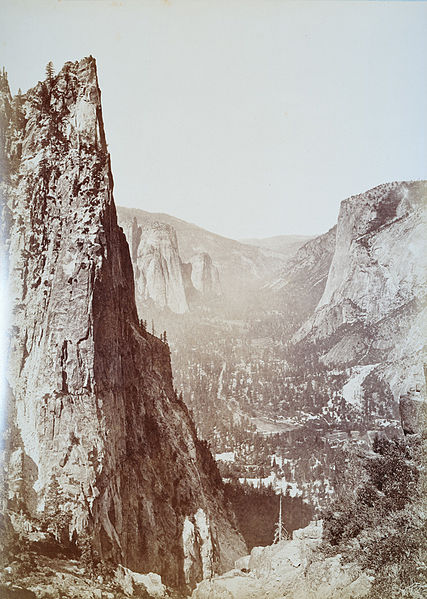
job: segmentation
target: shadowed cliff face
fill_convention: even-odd
[[[57,76],[39,84],[23,96],[12,100],[4,76],[2,80],[2,178],[3,220],[9,252],[10,287],[13,308],[8,379],[12,397],[10,415],[16,430],[9,442],[8,469],[8,508],[26,510],[31,518],[58,520],[67,534],[78,536],[88,532],[99,554],[138,571],[158,571],[170,585],[192,584],[202,576],[230,566],[236,555],[246,551],[221,503],[223,499],[220,479],[208,450],[199,442],[184,404],[178,400],[173,388],[168,347],[140,327],[135,306],[132,267],[126,238],[117,223],[109,158],[105,140],[95,60],[90,58],[67,64]]]
[[[210,255],[205,252],[197,254],[190,259],[191,269],[191,281],[195,289],[205,297],[210,298],[221,295],[221,287],[219,279],[219,274],[217,269],[213,264]]]
[[[336,225],[326,233],[310,240],[300,247],[273,281],[264,287],[274,293],[282,308],[285,307],[288,326],[287,331],[289,336],[298,329],[301,325],[314,311],[324,291],[332,259],[334,254],[336,238]],[[294,298],[298,298],[297,303]]]

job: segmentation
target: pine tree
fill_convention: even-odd
[[[51,81],[54,75],[54,66],[52,62],[53,61],[49,61],[46,66],[45,70],[46,76],[49,81]]]
[[[50,108],[50,95],[48,87],[44,81],[41,85],[40,91],[41,105],[42,111],[47,112],[49,112]]]
[[[277,543],[283,540],[288,540],[290,536],[284,525],[282,515],[282,493],[280,493],[279,512],[279,516],[278,521],[276,525],[273,543]]]

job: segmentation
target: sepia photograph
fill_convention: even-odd
[[[427,410],[425,333],[427,329],[427,0],[0,0],[0,599],[424,599],[427,595]]]

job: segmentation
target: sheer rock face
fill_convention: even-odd
[[[425,218],[423,203],[427,194],[427,186],[425,182],[386,184],[342,202],[338,220],[335,251],[326,286],[317,311],[321,312],[325,308],[329,311],[339,304],[349,301],[356,303],[355,309],[362,313],[367,322],[377,322],[395,310],[410,302],[421,293],[425,277],[426,258],[423,249]],[[341,322],[349,322],[342,313]]]
[[[271,279],[272,274],[282,267],[288,258],[283,253],[272,251],[271,249],[258,247],[220,236],[202,228],[178,218],[162,213],[152,213],[137,209],[118,206],[118,212],[119,222],[127,233],[129,224],[135,218],[140,226],[156,221],[171,225],[175,230],[177,235],[181,260],[188,264],[192,261],[194,256],[206,252],[210,257],[214,266],[218,269],[222,293],[225,297],[238,298],[258,289]]]
[[[183,277],[181,260],[179,254],[176,233],[172,226],[166,224],[155,222],[147,224],[141,227],[134,218],[131,224],[127,220],[122,224],[131,249],[131,255],[134,271],[137,301],[140,309],[145,301],[151,300],[160,308],[167,308],[176,313],[184,313],[189,310]]]
[[[197,254],[190,259],[191,269],[191,281],[195,289],[205,297],[208,298],[212,298],[221,295],[221,289],[218,270],[213,264],[212,260],[209,254],[205,252]]]
[[[427,195],[427,182],[404,182],[385,184],[342,202],[337,225],[335,249],[324,292],[313,314],[295,335],[294,340],[320,344],[323,362],[327,365],[351,365],[357,363],[378,365],[377,374],[388,380],[395,397],[407,392],[412,385],[424,385],[422,362],[423,341],[421,332],[425,321],[426,291],[425,210],[424,206]]]
[[[208,450],[198,440],[184,404],[177,399],[173,387],[168,347],[139,326],[134,297],[134,282],[128,246],[122,230],[118,227],[112,192],[113,184],[104,132],[95,60],[91,57],[75,63],[68,63],[56,77],[39,84],[24,96],[12,100],[3,76],[2,81],[2,205],[8,247],[12,312],[9,375],[11,398],[10,417],[15,433],[9,443],[9,509],[25,509],[32,516],[51,520],[69,518],[66,529],[78,536],[88,531],[99,554],[137,571],[158,571],[169,585],[193,584],[196,579],[184,575],[183,523],[196,521],[200,509],[204,512],[213,549],[209,558],[215,571],[229,566],[237,555],[244,553],[243,541],[230,522],[231,517],[220,505],[223,499],[219,476]],[[203,558],[195,540],[192,571],[202,571]]]
[[[336,225],[326,233],[308,241],[301,247],[297,251],[280,272],[276,279],[271,282],[266,288],[274,292],[280,299],[282,308],[286,309],[287,319],[290,324],[290,332],[295,332],[314,311],[324,291],[335,249],[336,237]],[[297,296],[298,302],[294,301]]]
[[[178,315],[190,311],[194,304],[207,301],[222,294],[218,270],[207,252],[200,252],[191,257],[188,262],[183,262],[180,252],[175,228],[167,223],[144,217],[145,213],[139,210],[119,208],[118,213],[120,222],[130,246],[135,279],[137,307],[142,315],[146,306],[151,302],[159,309],[167,308]]]

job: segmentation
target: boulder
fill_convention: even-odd
[[[403,430],[405,434],[422,434],[426,430],[427,420],[427,405],[419,393],[408,393],[408,394],[401,396],[399,402],[399,408],[402,426]]]

